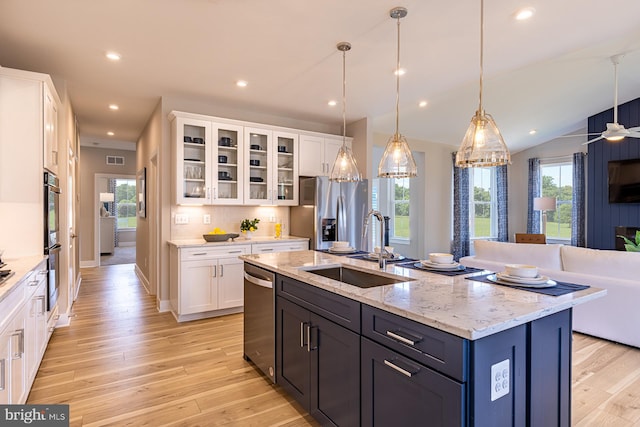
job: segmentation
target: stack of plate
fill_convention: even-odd
[[[558,284],[555,281],[551,280],[546,276],[539,276],[532,278],[527,278],[509,275],[504,272],[487,276],[487,279],[496,283],[507,285],[524,287],[541,288],[553,287]]]
[[[348,254],[356,252],[356,249],[353,247],[347,246],[345,247],[330,247],[328,250],[329,253],[342,254]]]
[[[417,265],[418,267],[429,270],[444,271],[453,271],[464,270],[465,268],[464,266],[456,262],[446,263],[436,263],[429,260],[421,260]]]

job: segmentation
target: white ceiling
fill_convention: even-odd
[[[408,8],[408,16],[402,20],[401,65],[409,71],[401,79],[400,132],[410,137],[458,146],[478,103],[480,0],[435,1],[415,0],[144,0],[0,0],[0,66],[50,73],[58,81],[65,81],[84,138],[108,139],[106,131],[113,130],[118,141],[136,141],[160,96],[192,97],[292,118],[341,125],[341,106],[327,107],[328,99],[341,99],[342,57],[335,44],[347,40],[354,46],[347,54],[347,121],[370,117],[376,132],[394,133],[396,21],[389,17],[389,10],[397,5]],[[613,106],[613,69],[609,56],[625,53],[620,68],[620,103],[640,97],[640,0],[487,0],[485,6],[485,78],[484,107],[495,119],[513,153],[585,126],[587,117]],[[522,5],[536,8],[534,19],[524,22],[514,21],[513,14]],[[116,64],[106,60],[104,54],[111,49],[120,53],[123,59]],[[237,79],[246,79],[250,85],[242,90],[234,85]],[[117,113],[107,110],[111,102],[121,106]],[[416,107],[421,98],[429,101],[427,108]],[[532,137],[528,132],[535,127],[539,132]]]

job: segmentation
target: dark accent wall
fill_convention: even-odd
[[[619,160],[640,158],[640,138],[626,138],[620,142],[609,142],[603,139],[589,144],[587,160],[587,247],[601,249],[615,249],[615,226],[640,226],[640,203],[626,204],[610,204],[608,200],[608,161],[613,160]],[[618,122],[627,128],[640,126],[640,98],[618,106]],[[606,123],[613,122],[613,108],[588,118],[588,133],[595,133],[602,132],[606,127]]]

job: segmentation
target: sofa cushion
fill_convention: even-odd
[[[474,242],[475,254],[476,259],[500,262],[504,264],[513,263],[517,263],[534,265],[540,268],[554,270],[562,270],[562,264],[560,254],[560,248],[564,245],[556,244],[530,244],[502,242],[482,240],[478,240]]]
[[[595,275],[619,279],[638,280],[638,276],[640,263],[640,254],[636,253],[620,251],[592,249],[568,246],[564,246],[561,250],[561,254],[563,269],[570,272]]]

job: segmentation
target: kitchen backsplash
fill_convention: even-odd
[[[250,219],[259,218],[260,220],[255,236],[275,236],[275,224],[280,221],[283,225],[283,235],[289,235],[289,207],[255,206],[173,206],[171,218],[171,240],[201,238],[203,234],[207,233],[218,227],[228,233],[240,233],[240,224],[243,219]],[[188,224],[176,224],[176,216],[180,219],[188,218]],[[204,215],[210,215],[211,224],[204,224]]]

